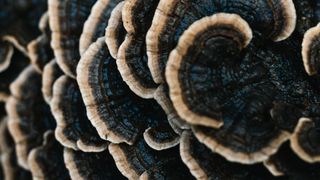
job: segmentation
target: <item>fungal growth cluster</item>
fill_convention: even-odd
[[[94,179],[187,179],[247,180],[298,179],[319,180],[320,176],[320,27],[320,1],[316,0],[31,0],[5,0],[0,2],[0,179]]]

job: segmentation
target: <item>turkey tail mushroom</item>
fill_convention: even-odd
[[[166,77],[170,92],[170,97],[179,116],[189,123],[207,126],[217,128],[222,126],[223,124],[216,102],[212,102],[210,107],[206,102],[201,103],[195,99],[200,96],[209,94],[206,92],[210,86],[215,87],[214,80],[209,81],[210,65],[212,66],[216,61],[234,56],[249,44],[252,37],[252,32],[248,24],[240,16],[233,14],[220,13],[197,21],[186,30],[180,38],[177,47],[171,52],[166,69]],[[208,87],[201,87],[202,82],[209,82],[213,85],[205,85]],[[202,77],[200,78],[192,77],[196,75]],[[209,101],[214,101],[214,99],[211,100],[207,99]],[[198,61],[193,60],[198,58]],[[227,61],[233,61],[228,59],[227,59]]]
[[[285,176],[289,179],[310,179],[315,180],[320,178],[320,174],[318,170],[320,168],[320,164],[318,163],[310,163],[306,162],[300,158],[294,153],[290,147],[289,143],[284,143],[281,147],[277,153],[273,155],[267,160],[263,163],[271,173],[275,176]]]
[[[293,134],[290,138],[290,143],[291,147],[296,154],[302,159],[307,162],[312,163],[319,163],[320,161],[320,132],[316,129],[315,122],[308,118],[301,118],[299,121],[298,125],[297,125]]]
[[[129,179],[164,179],[182,179],[180,178],[189,179],[193,179],[192,176],[188,170],[184,165],[179,157],[178,151],[177,147],[166,150],[160,151],[156,151],[152,149],[147,145],[143,139],[139,139],[136,143],[132,145],[122,144],[109,144],[109,150],[118,168],[123,175]],[[173,166],[176,169],[172,169]]]
[[[32,64],[33,64],[36,69],[40,72],[42,72],[44,67],[53,57],[53,52],[50,45],[51,37],[51,32],[49,26],[49,18],[48,13],[45,13],[41,18],[39,22],[39,29],[41,30],[42,34],[34,40],[29,43],[27,47],[28,54]]]
[[[44,133],[43,137],[44,141],[42,146],[37,147],[33,149],[32,150],[28,156],[28,164],[29,164],[33,179],[54,180],[58,179],[61,180],[66,180],[70,179],[69,175],[64,163],[63,156],[63,148],[56,140],[52,131],[48,131]]]
[[[82,55],[88,47],[100,37],[104,35],[105,28],[107,27],[109,18],[111,15],[112,10],[113,10],[118,3],[122,1],[123,0],[97,0],[97,1],[93,6],[90,14],[83,26],[83,31],[80,37],[79,44],[79,49],[80,55]]]
[[[16,49],[12,50],[14,51],[10,61],[11,61],[9,67],[5,70],[1,72],[0,73],[0,101],[5,101],[10,95],[10,91],[9,87],[12,82],[17,78],[22,70],[28,65],[29,61],[29,60],[26,56]]]
[[[55,135],[57,139],[60,143],[66,147],[71,148],[75,150],[79,149],[85,152],[99,152],[105,150],[107,147],[107,142],[101,139],[100,138],[95,128],[91,124],[86,115],[86,111],[85,106],[81,97],[80,91],[76,81],[70,78],[65,75],[63,75],[55,81],[53,88],[53,97],[50,103],[51,111],[55,118],[57,123],[57,126],[55,130]]]
[[[125,179],[119,171],[116,166],[113,159],[108,150],[100,152],[92,152],[86,153],[79,151],[75,151],[71,149],[65,148],[63,158],[64,156],[64,161],[67,168],[71,177],[71,179],[76,180],[83,180],[90,179],[94,180],[105,179],[112,179],[123,180]]]
[[[190,131],[184,131],[181,138],[180,147],[180,152],[181,158],[188,167],[195,178],[200,179],[244,179],[259,179],[259,177],[263,177],[265,179],[273,179],[272,175],[268,173],[268,172],[261,164],[247,165],[240,164],[229,162],[224,158],[214,153],[204,145],[199,142],[192,134]]]
[[[132,145],[138,137],[140,135],[149,127],[158,127],[167,122],[166,115],[158,104],[153,100],[145,100],[140,98],[131,92],[127,85],[123,81],[117,69],[116,60],[111,57],[104,41],[104,36],[92,44],[84,54],[79,63],[77,70],[79,72],[77,79],[84,102],[86,106],[88,118],[97,130],[101,138],[116,143],[125,142]]]
[[[55,128],[55,123],[54,119],[51,114],[50,109],[43,99],[40,88],[41,86],[41,75],[30,65],[24,69],[18,77],[10,86],[11,95],[6,104],[6,110],[8,114],[9,122],[9,130],[15,142],[18,162],[24,169],[29,169],[29,166],[27,162],[27,158],[30,151],[35,147],[41,145],[42,139],[42,135],[46,130]]]
[[[160,0],[151,25],[146,38],[147,43],[148,65],[155,82],[160,83],[164,83],[165,81],[164,73],[168,57],[170,52],[175,46],[177,44],[181,34],[194,22],[204,17],[213,15],[220,12],[231,13],[237,14],[247,21],[254,30],[262,34],[266,37],[277,41],[285,39],[293,32],[296,22],[296,14],[294,5],[292,0],[248,0],[222,1],[214,2],[207,0],[201,3],[190,0],[185,1],[167,0]]]
[[[146,52],[145,36],[151,24],[153,15],[155,11],[159,1],[157,0],[148,0],[147,2],[143,0],[126,0],[124,4],[122,12],[123,24],[127,32],[127,36],[126,36],[124,41],[119,48],[117,56],[117,65],[120,73],[123,79],[134,93],[143,98],[153,98],[157,86],[153,80],[150,71],[147,66],[148,60]]]
[[[92,7],[96,0],[49,0],[48,3],[49,22],[52,33],[51,38],[51,47],[53,48],[54,54],[58,64],[64,73],[72,78],[76,78],[76,69],[78,62],[80,58],[79,47],[79,39],[83,28],[83,24],[86,20],[90,13]]]
[[[126,33],[126,31],[123,26],[122,13],[122,9],[125,2],[126,1],[122,1],[112,10],[108,23],[108,25],[105,30],[105,36],[106,40],[105,40],[111,55],[114,59],[117,59],[118,50],[121,44],[124,40]]]
[[[17,179],[26,179],[24,180],[32,179],[31,174],[30,172],[24,169],[17,164],[17,160],[14,142],[8,129],[8,119],[7,117],[3,117],[1,121],[0,128],[0,146],[1,156],[0,156],[4,179],[12,180]]]
[[[52,60],[44,66],[42,76],[42,88],[41,86],[42,95],[49,106],[52,99],[53,93],[53,87],[54,83],[59,77],[63,75],[63,73],[56,62],[54,58],[53,60]]]
[[[320,45],[319,41],[320,35],[320,24],[318,24],[318,25],[309,29],[304,35],[303,41],[302,44],[302,55],[304,66],[306,71],[309,75],[313,75],[318,74],[318,70],[320,65],[319,58],[319,51]]]

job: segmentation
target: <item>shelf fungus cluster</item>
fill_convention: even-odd
[[[24,0],[15,1],[5,0],[0,3],[0,179],[75,179],[171,179],[263,180],[282,179],[299,180],[305,179],[320,180],[320,1],[316,0]]]

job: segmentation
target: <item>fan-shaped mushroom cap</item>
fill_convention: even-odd
[[[17,179],[31,179],[31,175],[30,172],[23,169],[17,164],[16,152],[15,151],[14,142],[9,132],[8,127],[8,119],[7,117],[3,117],[0,124],[0,148],[1,154],[0,156],[4,179],[12,180]]]
[[[41,90],[44,98],[47,103],[49,105],[52,98],[53,92],[53,87],[54,83],[63,73],[57,64],[54,58],[53,60],[52,60],[44,66],[43,70],[42,79],[42,86]]]
[[[319,58],[319,53],[320,45],[319,41],[320,35],[320,24],[318,24],[318,25],[312,28],[311,28],[305,33],[302,44],[302,55],[304,66],[306,71],[309,75],[313,75],[318,73],[319,65],[320,65]]]
[[[28,169],[27,157],[31,149],[41,144],[42,139],[42,135],[46,130],[55,128],[55,122],[52,116],[49,108],[42,98],[42,95],[40,90],[41,86],[41,75],[30,65],[24,69],[18,77],[10,86],[10,90],[12,95],[8,100],[6,106],[6,110],[8,114],[9,120],[9,129],[12,136],[15,141],[18,161],[21,166]]]
[[[109,180],[115,179],[120,180],[125,179],[116,167],[116,166],[110,154],[106,151],[98,152],[86,153],[79,151],[75,151],[71,149],[65,148],[64,151],[64,161],[67,168],[72,179],[77,180],[83,180],[90,179],[94,180],[103,179],[111,179]]]
[[[51,32],[49,26],[49,18],[47,13],[45,13],[41,18],[39,22],[39,28],[42,33],[42,34],[35,39],[30,42],[27,47],[28,54],[31,61],[31,62],[38,71],[41,73],[46,63],[47,64],[53,57],[53,52],[50,45],[51,37]]]
[[[52,38],[51,45],[53,49],[57,62],[61,69],[69,76],[75,78],[76,76],[76,67],[80,58],[79,49],[79,38],[82,32],[83,24],[89,15],[92,7],[96,0],[49,0],[48,3],[49,22],[52,33]]]
[[[182,33],[194,22],[203,17],[212,15],[219,12],[233,13],[238,14],[247,21],[253,29],[263,33],[265,37],[269,37],[276,41],[283,40],[291,34],[295,27],[296,17],[294,5],[292,0],[247,0],[225,1],[214,2],[209,0],[206,0],[200,3],[196,1],[189,0],[187,1],[165,0],[161,0],[155,13],[151,27],[147,35],[148,64],[154,80],[158,83],[164,82],[164,70],[169,54],[176,44]]]
[[[146,52],[145,36],[151,24],[153,15],[155,11],[158,4],[159,0],[150,0],[146,1],[142,0],[126,0],[123,7],[122,13],[123,23],[124,27],[128,33],[124,41],[119,48],[117,59],[117,65],[123,79],[128,85],[133,92],[139,96],[145,98],[152,98],[157,86],[153,80],[150,71],[147,66],[148,60]]]
[[[138,179],[139,177],[142,179],[153,179],[157,177],[156,179],[170,179],[174,178],[182,179],[180,178],[188,179],[192,179],[192,176],[182,162],[179,156],[177,148],[173,148],[166,150],[160,151],[156,151],[152,149],[147,145],[142,138],[133,145],[121,144],[109,144],[109,150],[114,159],[117,166],[120,171],[123,175],[129,179]]]
[[[46,35],[41,35],[43,36],[40,36],[36,39],[30,42],[27,47],[29,55],[31,62],[39,72],[43,72],[42,71],[45,65],[46,64],[53,58],[53,54],[51,49],[50,46],[50,41]]]
[[[109,50],[111,56],[115,59],[117,59],[118,50],[125,37],[126,31],[123,26],[122,15],[122,9],[125,2],[126,1],[122,1],[112,10],[108,23],[108,25],[105,30],[105,36],[106,40],[105,40]]]
[[[9,66],[5,71],[1,72],[0,73],[0,101],[5,101],[8,97],[10,95],[10,91],[9,89],[10,83],[12,83],[17,77],[24,68],[28,65],[29,59],[28,59],[20,52],[15,49]]]
[[[2,72],[6,70],[9,66],[11,61],[14,50],[12,45],[8,42],[4,41],[1,41],[0,44],[0,72]]]
[[[52,180],[59,179],[70,179],[68,172],[64,164],[63,155],[63,148],[55,139],[53,131],[48,131],[44,133],[44,138],[43,136],[44,141],[42,145],[33,149],[30,153],[28,157],[28,164],[29,164],[33,179],[54,179]]]
[[[170,148],[175,146],[179,144],[180,138],[180,136],[175,133],[171,128],[170,126],[164,126],[166,127],[149,128],[145,131],[143,135],[146,142],[150,147],[156,150],[161,150]]]
[[[291,147],[296,154],[302,159],[310,163],[319,162],[320,160],[320,133],[316,130],[315,123],[311,119],[307,118],[301,118],[298,123],[292,136],[290,137]]]
[[[198,141],[189,131],[184,131],[181,138],[180,147],[180,154],[183,161],[188,167],[195,178],[200,179],[244,179],[272,179],[272,175],[268,173],[269,172],[260,165],[262,164],[250,165],[245,165],[229,162],[225,159],[217,154],[215,154],[209,149]]]
[[[247,124],[238,125],[237,128],[232,129],[224,129],[222,126],[222,129],[218,129],[201,127],[192,127],[193,132],[199,141],[204,144],[214,152],[218,153],[224,157],[228,160],[233,162],[237,162],[245,164],[251,164],[264,161],[271,155],[277,152],[278,149],[282,143],[289,139],[291,133],[284,131],[280,130],[274,127],[272,128],[268,127],[272,123],[268,122],[270,123],[261,124],[261,127],[253,127]],[[242,128],[247,127],[244,129]]]
[[[67,147],[72,148],[76,150],[81,149],[82,151],[93,152],[99,152],[105,150],[107,147],[107,142],[102,140],[97,133],[96,129],[92,126],[86,115],[86,111],[80,92],[79,88],[75,80],[68,78],[65,74],[55,81],[53,89],[53,96],[52,100],[50,104],[52,112],[57,122],[57,126],[55,130],[55,134],[58,141],[63,145]]]
[[[166,116],[159,105],[153,100],[144,100],[132,93],[128,87],[123,81],[117,69],[115,60],[110,56],[103,38],[99,38],[96,42],[91,45],[81,58],[77,70],[78,74],[77,79],[83,99],[87,109],[88,118],[97,130],[101,138],[108,140],[115,143],[125,142],[129,144],[133,144],[137,137],[143,133],[146,128],[157,126],[167,122]]]
[[[281,176],[285,175],[289,179],[308,179],[315,180],[320,178],[320,170],[319,172],[320,164],[318,163],[309,163],[304,161],[297,156],[291,149],[289,143],[284,143],[277,153],[272,156],[266,161],[265,160],[264,164],[271,173],[275,176]]]
[[[83,31],[80,37],[79,43],[79,47],[80,55],[82,55],[88,47],[100,37],[104,35],[105,29],[107,26],[109,17],[110,17],[112,11],[115,7],[121,0],[97,0],[97,1],[94,5],[91,10],[91,12],[83,27]]]
[[[214,99],[206,99],[198,96],[207,96],[209,89],[215,86],[214,80],[210,80],[212,73],[208,67],[215,62],[201,59],[217,59],[226,58],[223,56],[232,56],[248,45],[252,37],[252,33],[250,28],[246,22],[239,16],[234,14],[219,13],[210,17],[206,17],[196,22],[189,27],[180,38],[178,46],[171,52],[166,70],[166,77],[169,87],[171,100],[180,117],[192,124],[199,124],[212,127],[219,127],[223,125],[220,113],[215,109],[218,109],[217,104]],[[220,48],[225,53],[220,57],[219,53],[222,54]],[[199,102],[199,100],[203,100],[205,102]]]

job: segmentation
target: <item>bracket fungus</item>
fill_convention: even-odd
[[[100,152],[87,152],[87,153],[80,151],[76,151],[71,149],[65,148],[63,157],[64,157],[65,164],[67,168],[72,179],[82,180],[89,179],[95,180],[102,179],[115,179],[120,180],[125,179],[117,168],[112,157],[107,150]]]
[[[66,147],[72,148],[76,150],[80,149],[81,150],[87,152],[99,152],[105,150],[107,147],[107,142],[102,140],[98,135],[96,130],[91,124],[86,115],[86,111],[85,106],[81,97],[80,91],[78,86],[75,80],[63,75],[56,80],[53,87],[53,97],[50,103],[51,110],[56,120],[57,124],[55,131],[55,136],[60,143]]]
[[[271,173],[275,176],[283,176],[288,178],[297,179],[310,179],[315,180],[320,178],[320,174],[318,170],[320,168],[319,163],[308,163],[301,159],[293,152],[288,143],[284,143],[277,153],[271,156],[268,160],[264,162],[264,164]]]
[[[316,126],[316,122],[312,121],[311,119],[305,118],[301,118],[298,124],[295,129],[294,133],[291,137],[290,140],[291,144],[290,142],[291,147],[296,154],[302,159],[307,162],[311,163],[320,162],[320,133],[318,127]]]
[[[148,60],[146,52],[146,48],[145,39],[146,33],[149,28],[151,24],[153,15],[156,9],[159,0],[151,0],[147,1],[139,0],[126,0],[124,3],[122,13],[123,25],[127,32],[124,42],[120,45],[119,50],[117,56],[117,65],[123,79],[128,85],[131,90],[139,96],[145,98],[152,98],[157,86],[153,80],[150,71],[147,66]]]
[[[52,32],[51,39],[51,46],[53,49],[56,60],[63,72],[69,76],[75,78],[76,76],[76,67],[78,63],[80,57],[79,46],[79,39],[83,28],[83,24],[86,20],[90,13],[92,7],[97,0],[48,0],[48,9],[50,28]]]
[[[29,57],[31,61],[31,62],[34,66],[39,72],[42,72],[44,67],[53,57],[53,52],[50,46],[51,36],[51,32],[49,26],[49,18],[47,13],[45,13],[41,18],[39,22],[39,28],[42,34],[28,44],[27,48]]]
[[[54,133],[52,131],[48,131],[44,133],[43,141],[43,145],[35,148],[29,153],[28,158],[28,164],[29,164],[33,179],[53,179],[51,180],[57,179],[66,180],[70,179],[67,169],[64,165],[63,154],[63,147],[56,141],[54,137]]]
[[[63,75],[63,73],[57,64],[54,58],[53,60],[52,60],[44,66],[42,76],[42,85],[41,90],[44,98],[48,105],[49,104],[52,99],[53,93],[53,87],[54,83],[59,77]]]
[[[9,96],[10,95],[10,91],[9,87],[12,82],[17,78],[20,73],[28,64],[29,59],[28,58],[24,56],[24,54],[20,52],[16,49],[13,49],[13,54],[11,58],[10,62],[7,68],[1,72],[0,73],[0,99],[1,101],[5,101]]]
[[[105,28],[107,27],[109,21],[108,21],[110,17],[113,10],[121,0],[97,0],[95,4],[93,6],[91,10],[91,12],[89,16],[85,22],[83,27],[83,31],[80,37],[79,42],[79,48],[80,54],[81,56],[90,45],[92,43],[96,41],[99,37],[103,36],[105,32]]]
[[[42,135],[46,130],[51,129],[55,127],[55,122],[48,106],[43,99],[40,89],[41,85],[41,75],[30,65],[25,68],[15,81],[10,85],[10,90],[12,95],[9,98],[6,104],[6,109],[8,114],[9,120],[9,129],[15,142],[16,146],[17,158],[19,163],[24,169],[29,169],[29,164],[28,166],[27,159],[28,155],[32,149],[42,143]]]
[[[108,25],[105,30],[105,40],[109,50],[111,56],[115,59],[117,58],[118,51],[119,47],[124,40],[126,34],[126,30],[124,29],[122,15],[122,9],[125,2],[126,1],[122,1],[112,10],[108,23]]]
[[[3,117],[0,123],[0,149],[1,153],[0,160],[2,168],[4,179],[31,179],[31,173],[28,171],[24,169],[17,164],[17,160],[16,155],[14,142],[8,129],[8,117]]]
[[[265,170],[261,164],[250,165],[246,165],[229,162],[224,158],[214,153],[209,149],[198,141],[192,134],[192,132],[184,131],[182,135],[180,146],[180,154],[183,161],[188,167],[195,178],[200,179],[247,179],[272,179],[272,175],[268,173],[266,169]],[[212,164],[218,164],[215,166]]]
[[[158,83],[164,82],[164,71],[170,51],[174,48],[183,32],[194,22],[203,17],[212,15],[221,12],[232,13],[237,14],[247,21],[255,30],[262,33],[267,37],[271,38],[276,41],[282,40],[289,36],[294,31],[296,20],[296,15],[294,5],[292,0],[274,0],[270,1],[266,0],[255,0],[215,1],[205,0],[204,2],[190,1],[160,0],[157,10],[155,13],[151,27],[147,34],[147,47],[149,60],[148,65],[151,71],[154,80]]]
[[[145,100],[133,94],[121,78],[120,74],[117,69],[116,62],[118,60],[113,59],[109,53],[103,37],[98,39],[95,43],[91,44],[80,60],[77,70],[78,74],[77,79],[84,102],[86,106],[88,118],[97,130],[101,138],[116,143],[125,142],[132,145],[138,137],[140,135],[149,127],[154,128],[161,126],[163,124],[167,124],[167,127],[170,127],[165,113],[157,103],[153,100]]]
[[[139,139],[136,143],[132,145],[124,144],[109,144],[109,150],[114,159],[117,166],[121,173],[126,177],[130,179],[182,179],[180,178],[189,179],[194,179],[190,173],[184,165],[181,160],[179,156],[177,147],[166,150],[160,151],[156,151],[150,148],[143,139]]]

